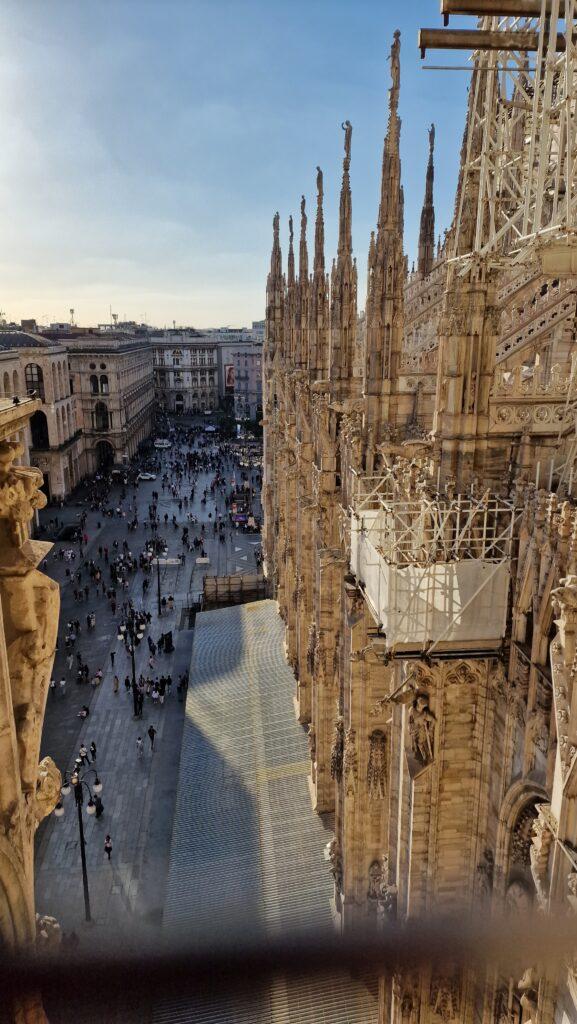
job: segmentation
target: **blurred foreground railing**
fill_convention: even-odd
[[[181,932],[178,940],[150,945],[134,939],[132,945],[107,943],[106,948],[82,942],[81,949],[63,948],[45,955],[13,954],[5,949],[0,957],[0,1004],[10,998],[40,991],[44,997],[65,993],[69,999],[81,997],[85,1005],[96,1005],[116,992],[125,994],[129,985],[131,1001],[137,1006],[166,995],[182,997],[214,993],[252,991],[255,984],[279,975],[297,978],[313,975],[358,972],[380,975],[419,965],[465,965],[484,974],[487,966],[499,966],[500,972],[519,977],[528,965],[539,963],[540,972],[551,972],[558,977],[560,966],[572,964],[577,946],[577,917],[552,919],[539,916],[498,918],[466,924],[461,920],[437,919],[390,926],[342,938],[333,930],[286,933],[277,937],[247,931],[188,944]],[[80,951],[88,971],[70,969],[77,960]]]

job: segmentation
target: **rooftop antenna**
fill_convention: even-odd
[[[176,327],[176,322],[177,321],[173,320],[173,328],[175,331]]]
[[[118,313],[112,313],[111,311],[111,315],[114,326],[116,328],[118,321]]]
[[[70,314],[70,324],[71,326],[75,326],[74,314],[75,312],[74,308],[70,308],[69,312]]]

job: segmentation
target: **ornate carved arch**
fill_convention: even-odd
[[[502,803],[499,820],[495,856],[495,894],[502,899],[504,895],[511,868],[511,860],[510,855],[513,832],[525,808],[540,802],[547,803],[549,799],[547,791],[530,780],[519,780],[510,787]]]

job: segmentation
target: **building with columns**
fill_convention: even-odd
[[[70,377],[75,396],[83,435],[87,472],[92,475],[99,467],[125,463],[135,455],[139,446],[152,433],[155,407],[153,375],[152,348],[147,338],[112,332],[102,333],[95,331],[68,338],[66,344],[70,369]]]
[[[576,276],[544,276],[541,265],[507,260],[506,238],[498,277],[489,261],[471,254],[479,204],[478,109],[483,93],[473,73],[453,223],[442,244],[436,243],[433,197],[435,131],[430,128],[417,266],[409,273],[403,240],[404,206],[399,149],[400,37],[396,31],[391,49],[380,200],[370,241],[365,311],[357,310],[357,275],[352,242],[352,126],[346,121],[337,254],[329,275],[324,260],[323,171],[317,172],[313,262],[309,272],[306,202],[302,199],[297,268],[292,217],[284,276],[279,215],[274,215],[263,362],[264,442],[264,555],[266,576],[286,626],[286,654],[294,671],[297,714],[309,733],[311,798],[316,811],[335,813],[330,852],[335,918],[343,932],[439,913],[474,920],[491,913],[517,918],[530,908],[563,916],[575,913],[577,886],[577,821],[573,811],[577,712],[572,697],[577,599],[577,527],[573,349]],[[556,968],[528,963],[514,977],[495,965],[484,973],[447,962],[397,970],[379,980],[378,1024],[529,1024],[577,1021],[577,972],[570,957]]]

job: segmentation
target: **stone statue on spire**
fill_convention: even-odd
[[[401,33],[397,29],[394,34],[394,40],[391,46],[390,58],[391,84],[389,95],[390,108],[396,112],[398,105],[400,90],[400,39]]]
[[[306,231],[307,221],[307,216],[305,210],[306,202],[305,197],[303,194],[301,197],[301,204],[300,208],[301,212],[301,230],[302,232]]]
[[[323,173],[320,167],[317,165],[317,177],[316,181],[317,189],[317,195],[319,203],[322,202],[323,197],[324,193],[323,188]]]
[[[435,126],[433,122],[429,130],[429,151],[431,157],[434,151],[435,139]]]
[[[349,120],[345,120],[341,126],[345,132],[345,140],[344,147],[345,151],[344,164],[347,170],[349,169],[351,157],[351,148],[352,126]]]

